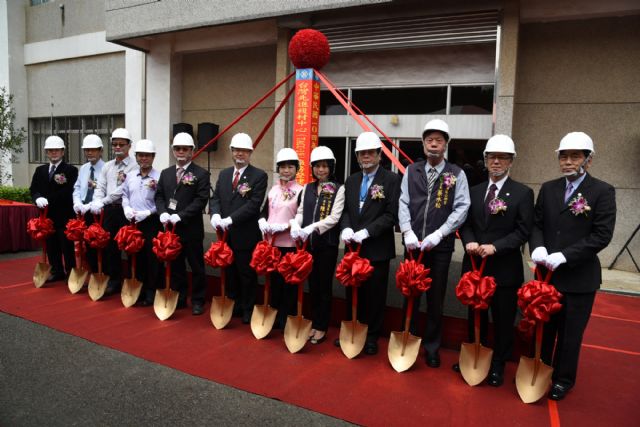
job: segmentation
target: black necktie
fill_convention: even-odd
[[[90,171],[89,184],[84,202],[82,202],[86,204],[92,201],[92,199],[94,191],[95,181],[94,170],[94,166],[90,166]]]
[[[490,188],[489,186],[489,191],[486,197],[485,202],[485,212],[488,217],[491,214],[490,203],[495,197],[497,187],[495,184],[491,184]]]

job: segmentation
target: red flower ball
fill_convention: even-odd
[[[330,47],[327,39],[325,35],[317,30],[309,29],[304,29],[299,31],[294,35],[289,44],[288,53],[291,60],[295,67],[299,69],[310,68],[318,70],[325,66],[328,63],[330,54]]]

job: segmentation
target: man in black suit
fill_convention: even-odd
[[[34,172],[30,188],[31,198],[40,209],[48,208],[47,216],[54,222],[55,233],[46,239],[47,255],[52,268],[51,275],[46,282],[65,280],[75,264],[73,244],[65,238],[64,231],[68,220],[74,217],[72,193],[78,174],[77,168],[64,162],[64,156],[65,148],[63,140],[56,135],[46,138],[44,149],[50,163],[38,167]],[[64,256],[64,266],[62,260]]]
[[[429,252],[423,256],[423,264],[430,269],[431,285],[426,293],[427,311],[427,323],[422,341],[425,351],[425,359],[428,366],[436,368],[440,366],[439,348],[441,343],[442,315],[450,262],[454,248],[455,232],[465,221],[470,204],[467,179],[463,171],[457,166],[446,161],[444,157],[450,138],[448,123],[436,118],[426,124],[422,134],[423,148],[428,160],[414,163],[408,167],[402,181],[398,216],[400,229],[403,234],[406,250],[418,249]],[[413,334],[417,335],[417,320],[421,297],[416,297],[410,329]]]
[[[172,149],[177,164],[165,169],[161,172],[155,197],[157,211],[160,215],[160,221],[164,226],[171,221],[182,244],[182,250],[176,260],[171,263],[171,288],[180,292],[178,303],[179,308],[186,307],[187,290],[188,289],[185,260],[189,263],[192,273],[191,299],[193,315],[200,315],[204,312],[206,285],[203,244],[204,234],[204,228],[202,215],[208,199],[210,190],[210,176],[209,172],[192,162],[193,152],[195,145],[192,137],[187,133],[178,133],[173,140]]]
[[[554,400],[562,400],[575,383],[582,337],[590,316],[596,292],[601,283],[601,268],[597,253],[608,246],[612,238],[616,217],[615,191],[612,186],[589,175],[586,170],[591,166],[594,151],[593,142],[589,136],[582,132],[571,132],[562,139],[557,151],[561,173],[565,177],[543,183],[536,201],[533,227],[530,240],[531,255],[533,261],[554,271],[550,282],[562,293],[562,309],[545,325],[542,352],[544,363],[553,363],[553,385],[548,397]]]
[[[253,151],[253,144],[250,136],[244,133],[237,133],[231,140],[230,147],[234,165],[221,171],[215,186],[213,196],[210,202],[211,223],[214,229],[228,230],[227,241],[234,254],[234,263],[226,270],[229,288],[229,296],[235,300],[234,312],[241,313],[243,324],[249,324],[256,297],[257,285],[257,275],[249,264],[256,245],[261,238],[258,222],[262,205],[265,198],[268,178],[266,173],[250,164],[250,158]]]
[[[494,325],[494,336],[495,344],[488,384],[496,387],[503,384],[504,364],[510,359],[513,344],[514,324],[517,308],[517,291],[524,281],[523,265],[521,247],[528,241],[533,221],[533,190],[509,177],[509,172],[516,154],[515,147],[511,138],[505,135],[495,135],[488,140],[484,153],[485,163],[489,173],[489,181],[473,186],[470,191],[471,204],[466,221],[460,231],[461,238],[466,252],[463,260],[462,273],[472,270],[470,256],[481,257],[488,257],[483,276],[494,276],[497,287],[491,301],[491,314]],[[486,345],[487,340],[488,320],[487,309],[481,312],[480,341]],[[469,341],[474,342],[473,309],[469,308]],[[480,261],[476,257],[478,268]]]
[[[357,137],[355,150],[357,160],[362,170],[348,177],[345,184],[345,199],[341,225],[342,231],[341,238],[346,244],[352,242],[361,245],[360,256],[369,260],[373,268],[372,277],[358,288],[358,309],[357,318],[361,322],[369,326],[364,350],[366,354],[373,355],[378,351],[377,341],[382,331],[385,310],[390,260],[395,257],[395,246],[394,227],[397,222],[397,214],[400,179],[398,175],[380,166],[382,145],[378,136],[372,132],[364,132]],[[347,318],[351,319],[351,292],[347,292]]]

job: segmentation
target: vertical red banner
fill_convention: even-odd
[[[293,140],[293,148],[298,154],[300,161],[300,168],[296,176],[296,180],[301,184],[306,184],[312,180],[312,176],[309,161],[311,151],[318,145],[319,120],[320,110],[320,83],[313,69],[296,69],[296,83],[294,107]]]

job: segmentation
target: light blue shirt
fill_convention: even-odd
[[[90,169],[92,165],[91,162],[87,162],[80,167],[78,177],[74,185],[73,200],[73,204],[82,204],[86,197],[91,173]],[[99,159],[94,166],[94,181],[93,185],[97,186],[97,182],[99,178],[102,169],[105,163],[102,159]]]
[[[140,173],[139,167],[128,175],[122,187],[122,202],[123,208],[130,207],[135,211],[140,211],[149,210],[153,215],[157,210],[156,205],[154,200],[160,175],[160,172],[152,168],[147,176],[143,177]]]
[[[572,192],[567,199],[567,204],[578,187],[584,180],[587,174],[585,172],[584,174],[575,180],[574,181],[570,181],[567,179],[565,179],[565,193],[570,182],[572,185]]]

